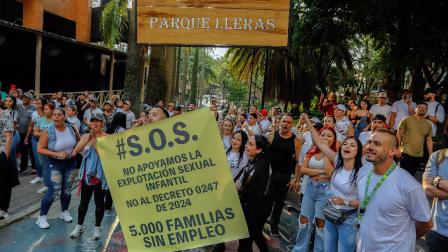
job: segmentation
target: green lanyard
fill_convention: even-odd
[[[371,199],[377,190],[395,169],[397,165],[395,164],[397,163],[393,163],[392,165],[380,179],[375,186],[371,193],[368,196],[368,190],[371,182],[371,178],[373,173],[373,170],[370,171],[367,178],[367,182],[365,188],[365,194],[364,199],[361,204],[360,209],[357,220],[358,224],[359,224],[362,218],[367,206],[369,203]]]

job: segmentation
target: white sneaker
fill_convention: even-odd
[[[48,188],[45,186],[41,188],[36,191],[38,194],[42,194],[47,192]]]
[[[72,222],[73,218],[70,216],[70,212],[67,210],[62,212],[61,212],[59,216],[59,218],[65,221],[66,222]]]
[[[101,228],[96,226],[94,228],[94,232],[93,234],[94,240],[97,240],[101,238]]]
[[[36,225],[40,226],[39,227],[39,228],[44,229],[48,229],[49,227],[49,225],[47,221],[47,216],[45,215],[41,216],[39,216],[36,222]]]
[[[43,180],[41,177],[37,177],[29,182],[32,184],[36,184],[44,181]]]
[[[83,231],[84,233],[84,229],[82,225],[77,224],[75,227],[75,229],[71,232],[70,236],[71,238],[75,238],[79,237],[79,236]]]

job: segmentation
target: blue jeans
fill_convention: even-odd
[[[342,224],[334,224],[328,221],[326,221],[324,229],[325,242],[324,243],[325,252],[354,252],[356,248],[356,236],[357,232],[356,223],[357,213],[355,212],[348,217]]]
[[[11,148],[10,151],[10,157],[12,165],[17,169],[17,161],[16,156],[17,148],[20,142],[20,136],[18,132],[19,131],[15,131],[13,135]]]
[[[299,222],[299,227],[296,238],[296,243],[293,249],[293,252],[308,252],[308,247],[312,229],[311,225],[314,223],[314,219],[324,220],[324,208],[327,203],[328,199],[331,195],[330,186],[330,182],[316,182],[309,179],[303,196],[301,207],[301,211],[300,215],[306,217],[309,223],[303,224]],[[318,228],[316,225],[316,231],[314,243],[314,252],[324,251],[324,232],[323,228]]]
[[[42,200],[40,216],[47,214],[54,200],[55,194],[56,191],[61,190],[61,194],[60,198],[62,211],[68,210],[69,205],[71,198],[71,188],[74,178],[73,172],[75,168],[75,159],[63,160],[59,160],[51,158],[46,158],[48,166],[43,169],[44,175],[43,177],[45,185],[49,188]]]
[[[35,166],[37,174],[38,177],[42,177],[42,168],[40,164],[39,158],[39,154],[37,152],[37,148],[38,140],[39,140],[38,138],[33,136],[34,137],[31,137],[32,150],[32,154],[34,158],[35,162]]]

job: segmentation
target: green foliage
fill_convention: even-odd
[[[103,37],[104,43],[107,47],[112,48],[119,42],[123,39],[122,36],[123,30],[127,27],[128,21],[128,12],[127,8],[128,2],[127,0],[113,0],[106,4],[101,14],[100,19],[100,31]]]

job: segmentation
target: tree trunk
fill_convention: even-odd
[[[422,64],[417,63],[410,67],[412,79],[410,90],[414,95],[413,96],[413,100],[417,102],[421,101],[423,97],[422,93],[423,94],[426,83],[424,78],[423,77],[422,68]]]
[[[136,38],[137,33],[136,30],[136,1],[133,1],[132,7],[130,10],[129,31],[128,48],[128,53],[127,57],[125,74],[124,87],[124,97],[132,103],[132,110],[137,114],[141,111],[142,107],[141,100],[141,89],[143,86],[142,80],[143,66],[143,61],[142,46],[137,45]]]
[[[199,49],[197,46],[195,49],[193,68],[192,71],[192,80],[190,93],[189,102],[190,103],[196,104],[197,95],[198,83],[198,75],[199,55]]]
[[[174,71],[175,65],[175,55],[174,48],[162,47],[151,47],[151,54],[149,71],[148,84],[146,91],[146,95],[145,102],[149,104],[154,104],[161,100],[165,103],[171,102],[171,99],[170,99],[174,84],[175,80],[175,75]]]
[[[175,95],[174,99],[177,101],[179,101],[179,85],[180,73],[180,69],[181,51],[181,47],[177,47],[176,50],[177,50],[176,53],[177,54],[176,59],[176,75],[175,86],[174,95]]]
[[[183,90],[180,92],[182,92],[180,96],[180,103],[181,105],[185,105],[186,91],[187,80],[188,72],[188,66],[190,54],[190,48],[184,48],[184,57],[183,62],[184,66],[183,71],[183,78],[181,90]]]
[[[175,90],[176,66],[176,51],[174,47],[166,47],[165,49],[165,53],[164,57],[165,59],[164,70],[166,82],[167,82],[165,99],[164,100],[165,104],[169,103],[174,101]]]
[[[265,62],[264,60],[265,66],[264,71],[263,84],[261,102],[261,108],[264,108],[265,99],[267,88],[268,77],[269,71],[269,64],[268,66],[270,50],[268,49],[266,49],[265,54]]]

